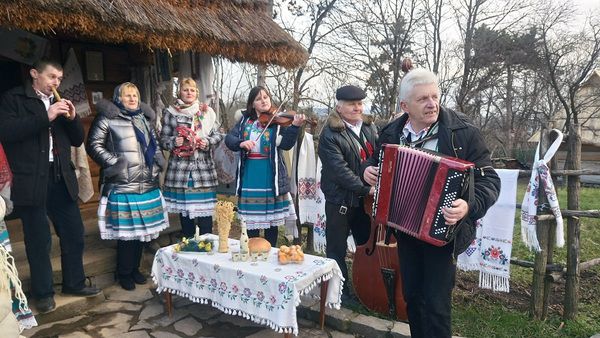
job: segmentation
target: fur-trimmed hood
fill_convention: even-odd
[[[120,110],[113,102],[106,99],[101,99],[96,105],[96,110],[99,115],[105,116],[110,119],[116,118],[118,116],[122,115]],[[147,104],[143,102],[140,102],[140,107],[145,117],[149,120],[154,121],[156,117],[154,110]]]
[[[329,128],[333,130],[333,131],[340,132],[346,129],[346,125],[340,115],[337,111],[336,111],[329,113],[328,119],[326,123],[329,127]],[[363,123],[367,125],[371,125],[373,121],[373,117],[371,115],[367,115],[363,113],[362,116]]]

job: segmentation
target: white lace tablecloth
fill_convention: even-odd
[[[152,269],[153,280],[158,286],[157,291],[160,293],[165,291],[185,297],[195,302],[206,304],[210,301],[213,306],[228,314],[239,315],[260,324],[266,325],[278,332],[298,334],[296,308],[300,301],[300,296],[307,295],[318,299],[320,288],[316,287],[322,281],[329,281],[325,306],[340,309],[343,278],[337,263],[331,259],[306,254],[303,264],[280,265],[277,261],[278,249],[272,248],[267,261],[248,262],[232,262],[230,253],[215,253],[210,255],[205,253],[175,252],[172,246],[159,249],[156,253]],[[229,251],[239,251],[239,241],[229,239]],[[217,236],[213,235],[216,243],[218,243]]]

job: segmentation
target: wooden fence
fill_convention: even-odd
[[[600,175],[600,171],[588,170],[581,170],[581,140],[579,127],[575,125],[569,134],[578,138],[569,151],[574,152],[576,160],[571,170],[552,170],[556,165],[556,160],[551,161],[550,166],[552,177],[563,176],[568,177],[567,192],[568,198],[567,209],[561,210],[563,218],[567,218],[567,238],[566,242],[567,254],[567,262],[566,267],[554,263],[552,254],[554,250],[556,221],[548,208],[539,208],[537,219],[537,236],[542,250],[535,255],[534,263],[518,260],[511,260],[511,264],[533,268],[533,280],[531,294],[530,313],[533,318],[540,319],[546,319],[548,306],[551,283],[564,276],[566,281],[563,319],[573,319],[577,313],[579,297],[578,293],[580,272],[600,263],[600,258],[596,258],[589,261],[580,263],[580,242],[580,218],[600,218],[600,210],[575,210],[579,207],[580,185],[579,175]],[[543,129],[541,133],[540,153],[542,158],[552,140],[549,129]],[[539,206],[547,206],[547,199],[540,179],[539,200]],[[520,170],[519,175],[530,177],[532,170]]]

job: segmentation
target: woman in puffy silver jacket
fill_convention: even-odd
[[[98,113],[91,126],[86,144],[87,151],[91,158],[102,167],[100,181],[102,194],[98,214],[102,239],[117,239],[117,272],[120,285],[127,290],[135,289],[135,284],[146,284],[146,278],[140,273],[139,268],[144,241],[149,241],[158,237],[159,232],[168,227],[168,218],[164,208],[164,202],[159,187],[159,174],[164,166],[165,160],[158,146],[156,133],[152,125],[156,115],[149,106],[139,101],[139,90],[134,84],[127,82],[115,88],[113,101],[102,100],[95,106]]]

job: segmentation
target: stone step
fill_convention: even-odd
[[[97,203],[93,203],[80,206],[81,213],[84,224],[86,234],[96,233],[99,231],[97,225]],[[17,219],[6,220],[7,229],[10,237],[11,243],[21,242],[24,240],[23,227],[21,220],[17,218]],[[55,233],[53,226],[50,226],[50,230],[52,234],[56,234]],[[50,220],[48,224],[51,224]]]
[[[116,267],[116,247],[103,247],[99,246],[94,248],[89,248],[85,250],[83,259],[85,275],[91,277],[98,276],[104,274],[109,274],[114,272]],[[16,264],[23,290],[26,292],[30,289],[31,282],[29,266],[27,259]],[[55,285],[62,283],[62,273],[60,256],[51,258],[51,262],[53,269],[53,281]],[[114,246],[114,241],[104,241],[109,242]]]
[[[54,297],[56,304],[56,309],[49,313],[43,314],[39,314],[35,306],[35,302],[30,301],[30,307],[39,325],[64,320],[70,318],[76,317],[84,313],[89,309],[105,301],[106,298],[103,292],[93,297],[79,297],[62,295],[58,289]]]
[[[85,251],[88,248],[95,247],[95,244],[103,241],[100,236],[100,232],[97,225],[97,219],[88,219],[84,221],[84,239]],[[18,232],[15,236],[15,231],[11,232],[9,231],[9,235],[11,240],[12,254],[16,262],[18,262],[26,260],[25,244],[22,240],[20,241],[13,239],[15,238],[19,239]],[[51,231],[52,235],[51,254],[50,252],[51,257],[55,257],[60,256],[60,252],[61,252],[59,239],[53,231]]]

